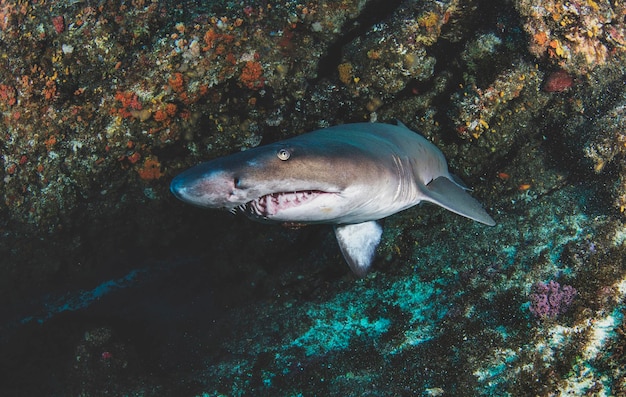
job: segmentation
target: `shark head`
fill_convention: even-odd
[[[385,168],[377,164],[369,164],[356,147],[347,155],[345,146],[340,148],[331,142],[306,142],[300,137],[244,151],[197,165],[175,177],[170,186],[171,192],[180,200],[199,207],[221,209],[243,213],[251,218],[264,221],[315,223],[334,223],[355,209],[354,200],[358,197],[368,197],[367,191],[372,189],[369,177],[376,179],[385,178],[385,175],[370,175],[387,172]]]

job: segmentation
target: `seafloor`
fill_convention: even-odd
[[[450,0],[432,1],[392,0],[203,2],[191,1],[0,0],[0,396],[626,396],[626,4],[618,0]],[[226,213],[191,208],[170,195],[168,185],[174,175],[199,162],[324,127],[350,122],[399,120],[422,134],[443,150],[451,167],[472,189],[498,224],[490,228],[425,203],[387,218],[373,271],[363,279],[354,277],[342,259],[330,226],[320,225],[293,229],[255,223]]]

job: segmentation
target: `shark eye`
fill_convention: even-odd
[[[290,157],[290,152],[286,149],[283,148],[278,150],[277,155],[278,158],[283,161],[288,160]]]
[[[236,188],[240,187],[241,183],[241,180],[237,177],[235,177],[233,181]]]

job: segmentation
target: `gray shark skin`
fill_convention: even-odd
[[[265,222],[308,224],[332,224],[342,253],[352,270],[359,276],[364,276],[370,267],[382,234],[382,229],[378,220],[413,206],[423,201],[431,202],[458,214],[490,226],[496,225],[494,221],[477,201],[449,173],[447,163],[441,151],[426,139],[404,126],[378,123],[354,123],[325,128],[282,141],[244,151],[197,165],[176,176],[171,183],[171,192],[180,200],[199,207],[223,209],[236,213],[242,213],[254,220]]]

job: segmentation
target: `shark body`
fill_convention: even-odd
[[[382,226],[376,221],[425,201],[431,202],[458,214],[490,226],[496,223],[483,208],[449,172],[446,160],[438,148],[420,135],[401,125],[374,123],[356,123],[330,127],[199,164],[176,176],[171,183],[171,192],[182,201],[201,207],[223,209],[247,215],[251,219],[267,222],[307,224],[323,223],[332,224],[342,253],[350,267],[359,277],[365,275],[370,267],[382,234]]]

